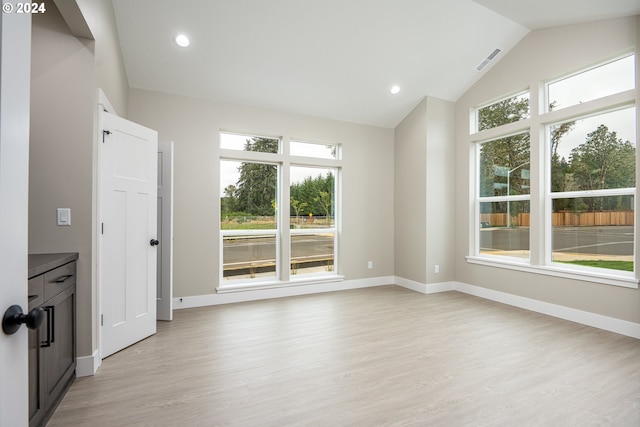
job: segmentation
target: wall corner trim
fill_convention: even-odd
[[[76,377],[80,377],[91,376],[95,374],[100,366],[102,361],[99,355],[99,351],[96,349],[92,355],[88,356],[77,357],[76,362]]]

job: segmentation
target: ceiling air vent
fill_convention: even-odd
[[[477,72],[478,71],[481,71],[491,60],[501,52],[501,49],[495,49],[483,62],[476,67]]]

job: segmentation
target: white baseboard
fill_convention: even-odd
[[[76,377],[81,377],[90,376],[94,375],[101,364],[101,359],[99,356],[99,351],[97,350],[90,356],[77,357],[76,362]]]
[[[194,296],[178,297],[174,297],[173,302],[173,309],[180,309],[225,304],[294,296],[362,288],[389,285],[394,284],[395,277],[390,276],[365,279],[348,280],[315,284],[309,284],[267,289],[247,290],[239,292],[229,292]]]
[[[399,277],[395,277],[395,284],[406,288],[412,290],[425,294],[430,294],[434,293],[450,291],[455,290],[454,287],[455,286],[454,282],[444,282],[440,283],[426,284],[415,281],[402,278]]]
[[[563,319],[635,338],[640,339],[640,324],[567,307],[524,297],[467,284],[456,282],[454,287],[457,291],[517,307]]]
[[[371,287],[395,284],[420,293],[427,294],[450,291],[456,291],[551,316],[620,334],[640,339],[640,324],[537,300],[455,281],[429,284],[422,283],[399,277],[386,276],[381,277],[325,283],[250,291],[236,292],[174,298],[174,309],[198,307],[284,297]],[[91,373],[86,375],[92,375],[100,364],[97,355],[98,362],[87,361],[88,368],[94,369]],[[80,357],[77,364],[80,366]]]
[[[528,310],[601,329],[635,338],[640,339],[640,324],[567,307],[485,288],[460,282],[448,282],[432,284],[425,284],[397,277],[395,283],[400,286],[426,294],[453,290],[475,296]]]

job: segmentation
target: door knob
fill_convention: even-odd
[[[5,334],[10,335],[18,331],[21,324],[25,323],[28,329],[36,329],[40,327],[44,321],[45,315],[44,310],[40,307],[35,308],[27,314],[23,313],[22,308],[18,305],[13,305],[8,308],[4,315],[2,322],[2,328]]]
[[[150,242],[151,247],[152,246],[156,246],[159,245],[160,242],[158,240],[154,239],[153,238]]]

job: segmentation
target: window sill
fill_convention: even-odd
[[[221,285],[216,289],[217,293],[224,293],[248,291],[283,288],[297,286],[322,284],[326,283],[339,282],[344,280],[344,275],[324,274],[322,275],[311,275],[308,277],[292,279],[288,281],[271,280],[267,281],[246,281],[239,283],[226,283]]]
[[[468,263],[507,269],[568,279],[592,282],[602,284],[638,289],[639,280],[630,275],[626,275],[607,273],[601,273],[597,271],[582,269],[564,267],[554,264],[555,265],[534,266],[525,261],[514,259],[515,260],[493,258],[477,256],[467,256],[466,258]]]

